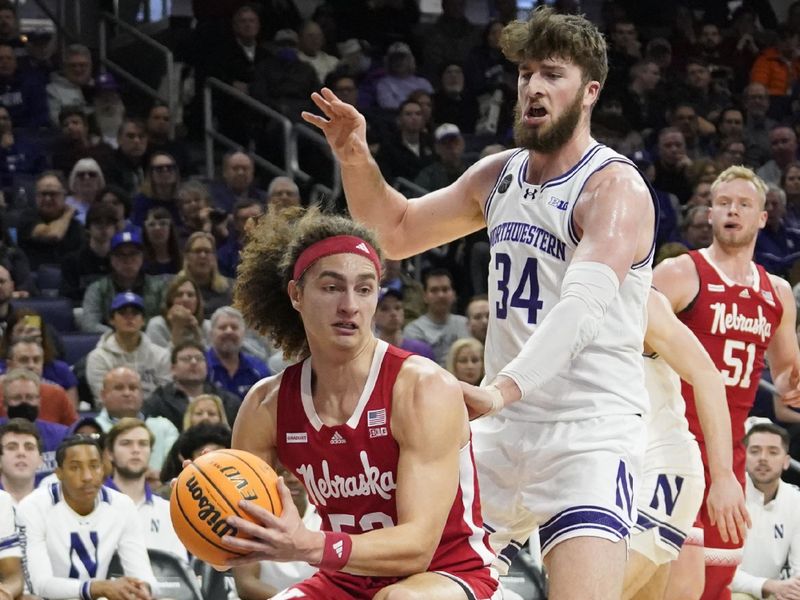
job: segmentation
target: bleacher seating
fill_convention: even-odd
[[[159,589],[154,593],[154,597],[169,598],[173,600],[213,600],[209,597],[204,597],[199,588],[194,574],[188,564],[172,553],[154,549],[148,549],[148,554]],[[114,554],[109,571],[109,578],[124,576],[118,555]]]
[[[16,307],[24,307],[32,309],[41,314],[45,323],[53,327],[60,333],[76,332],[76,326],[73,313],[73,303],[69,298],[59,297],[31,297],[14,299],[12,304]]]
[[[89,353],[95,347],[102,334],[77,332],[62,333],[61,338],[64,349],[63,360],[71,366],[75,364]]]

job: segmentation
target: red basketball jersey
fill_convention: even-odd
[[[359,534],[376,528],[391,527],[398,523],[395,497],[399,451],[391,430],[393,388],[401,366],[410,353],[379,341],[364,390],[350,419],[343,425],[329,426],[322,423],[315,410],[311,393],[311,370],[310,359],[289,367],[282,374],[277,411],[278,456],[281,463],[303,482],[309,498],[322,517],[322,530]],[[494,558],[481,518],[477,477],[470,442],[460,451],[460,477],[459,486],[439,544],[428,571],[469,571],[489,566]],[[425,497],[417,499],[424,504]]]
[[[734,283],[710,262],[703,250],[689,252],[699,276],[699,292],[690,305],[677,315],[695,334],[723,376],[731,419],[734,448],[734,471],[740,480],[744,478],[744,457],[741,440],[744,435],[744,423],[753,404],[764,363],[764,354],[782,317],[783,308],[764,268],[751,262],[755,284],[751,287]],[[692,432],[699,442],[706,463],[705,446],[697,415],[693,390],[686,382],[682,382],[682,393],[686,403],[686,415]]]

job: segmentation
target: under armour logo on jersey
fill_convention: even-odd
[[[537,190],[532,188],[526,188],[524,191],[524,199],[535,199],[536,197]]]
[[[508,189],[514,177],[510,174],[507,174],[503,179],[500,184],[498,188],[498,193],[505,193]]]
[[[739,295],[740,298],[750,298],[749,290],[745,289],[741,291]]]
[[[369,250],[365,243],[363,242],[360,243],[356,245],[356,249],[358,249],[362,251],[367,254],[369,254]]]
[[[337,431],[338,432],[335,432],[330,441],[330,444],[345,444],[347,443],[345,438]]]

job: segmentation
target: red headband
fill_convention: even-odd
[[[363,256],[367,258],[374,264],[379,280],[381,275],[380,261],[377,253],[371,244],[359,237],[346,235],[341,235],[327,238],[313,244],[305,249],[300,255],[295,263],[293,270],[293,279],[297,280],[318,260],[324,257],[336,254],[349,253]]]

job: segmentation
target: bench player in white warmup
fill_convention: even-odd
[[[644,448],[644,415],[648,409],[641,355],[645,325],[645,303],[650,285],[656,211],[652,191],[629,160],[591,138],[589,117],[608,73],[605,41],[596,27],[582,17],[538,9],[524,22],[514,21],[503,30],[502,45],[505,55],[518,65],[518,96],[515,127],[516,149],[487,157],[471,167],[452,185],[411,201],[387,185],[368,149],[365,118],[326,88],[311,97],[324,116],[303,113],[304,119],[322,129],[340,164],[349,208],[353,217],[375,228],[390,258],[405,258],[488,226],[491,249],[489,292],[492,313],[486,340],[486,386],[471,394],[468,402],[480,404],[485,398],[498,414],[481,420],[473,428],[485,520],[499,557],[497,567],[505,569],[522,542],[540,525],[543,557],[550,576],[550,599],[617,598],[621,594],[628,536],[633,525],[634,491]]]

